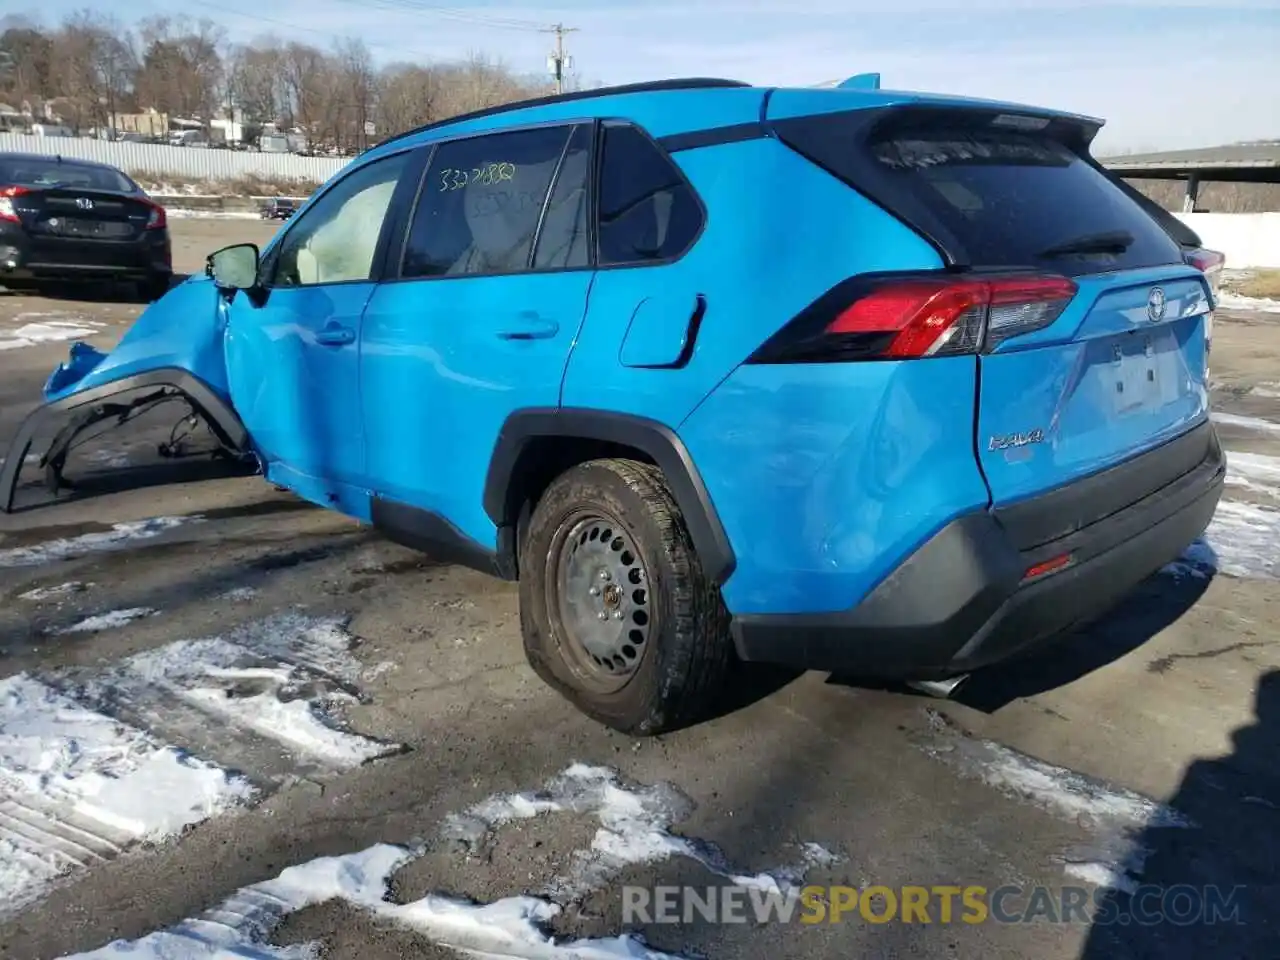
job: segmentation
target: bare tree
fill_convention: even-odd
[[[114,32],[118,26],[87,9],[69,16],[53,39],[54,74],[50,79],[63,99],[63,109],[74,132],[103,127],[114,108],[115,99],[127,89],[130,74],[127,47],[124,40]]]
[[[52,88],[53,40],[24,17],[7,16],[0,23],[0,61],[4,62],[0,74],[0,90],[16,101],[13,105],[18,107],[23,100],[47,95]]]
[[[232,95],[239,108],[244,121],[258,127],[270,123],[279,123],[284,115],[283,61],[279,41],[269,36],[249,46],[236,48],[229,59],[228,73],[232,76]],[[252,142],[257,137],[245,137]]]
[[[53,33],[24,20],[10,17],[0,22],[0,58],[10,66],[0,73],[0,94],[56,100],[65,122],[77,129],[115,125],[114,116],[125,109],[150,109],[174,117],[210,121],[219,107],[229,107],[252,141],[263,126],[304,133],[312,150],[348,154],[401,131],[450,116],[549,92],[550,84],[544,77],[519,75],[501,61],[476,52],[457,62],[426,64],[400,62],[378,67],[364,43],[342,39],[329,50],[267,34],[246,45],[228,46],[221,30],[209,21],[155,16],[140,22],[132,32],[113,19],[85,11],[68,18]]]
[[[219,49],[223,41],[223,31],[209,20],[194,22],[155,16],[142,22],[139,29],[141,48],[136,84],[138,99],[163,113],[185,117],[209,119],[219,105],[223,66]]]
[[[331,96],[331,65],[323,52],[307,44],[290,43],[284,48],[281,59],[281,76],[285,94],[284,119],[289,126],[301,127],[310,139],[320,138],[333,127]]]
[[[442,85],[438,73],[434,68],[405,63],[395,63],[385,68],[380,77],[377,103],[376,124],[380,136],[421,126],[441,118],[438,102],[440,98]]]
[[[343,103],[346,122],[340,126],[341,140],[334,145],[341,151],[345,146],[360,150],[367,146],[369,139],[366,124],[372,123],[376,107],[377,75],[369,50],[362,41],[349,39],[338,43],[335,50],[337,80],[335,93]]]

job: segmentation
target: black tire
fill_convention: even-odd
[[[526,656],[535,673],[587,715],[616,730],[632,736],[651,736],[697,722],[714,706],[732,659],[729,617],[716,585],[705,576],[682,516],[661,471],[652,465],[626,459],[607,459],[578,464],[554,480],[533,511],[521,543],[519,580],[521,625]],[[564,564],[594,562],[565,558],[589,542],[596,555],[612,556],[601,545],[607,541],[621,563],[639,560],[627,569],[627,583],[614,613],[624,629],[621,649],[636,651],[623,666],[628,674],[617,689],[596,675],[606,665],[586,648],[565,620]],[[607,603],[611,598],[587,600],[579,595],[576,603]],[[648,634],[637,644],[636,623]],[[573,545],[570,549],[566,538],[578,529]],[[586,529],[598,519],[596,534]],[[579,605],[570,616],[582,616]]]

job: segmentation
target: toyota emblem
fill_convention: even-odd
[[[1158,287],[1153,287],[1149,293],[1147,304],[1147,311],[1148,317],[1151,322],[1159,322],[1164,319],[1166,311],[1166,296],[1162,288]]]

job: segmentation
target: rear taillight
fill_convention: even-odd
[[[18,186],[2,186],[0,190],[0,220],[18,223],[20,218],[12,198],[30,193],[29,188]]]
[[[1210,301],[1212,308],[1216,308],[1220,289],[1221,274],[1225,265],[1225,255],[1221,252],[1200,248],[1196,248],[1184,252],[1184,260],[1204,273],[1211,294]],[[1205,315],[1203,322],[1205,339],[1206,354],[1211,353],[1214,319],[1212,311]],[[1205,376],[1209,376],[1209,370],[1206,365]]]
[[[167,227],[167,215],[164,207],[148,199],[144,201],[151,208],[150,213],[146,226],[147,230],[163,229]]]
[[[761,347],[749,362],[778,363],[905,359],[976,353],[1017,335],[1046,327],[1059,317],[1078,290],[1074,282],[1062,276],[1021,274],[978,278],[942,277],[935,275],[857,278],[838,285],[800,314]]]
[[[1225,255],[1219,252],[1202,248],[1197,248],[1184,252],[1185,261],[1203,272],[1215,300],[1218,296],[1221,274],[1225,265]]]

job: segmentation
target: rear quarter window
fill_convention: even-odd
[[[1121,188],[1067,144],[1043,132],[993,128],[986,116],[981,119],[921,124],[886,123],[858,135],[840,135],[838,116],[822,123],[788,121],[783,139],[939,243],[955,260],[976,267],[1037,267],[1071,275],[1181,263],[1181,249],[1169,234]],[[1083,238],[1117,234],[1131,238],[1126,249],[1043,256],[1045,252]]]
[[[632,125],[619,123],[605,126],[599,192],[598,230],[599,262],[601,266],[619,266],[670,261],[678,258],[691,247],[703,227],[703,209],[691,187],[669,157],[644,133]]]

